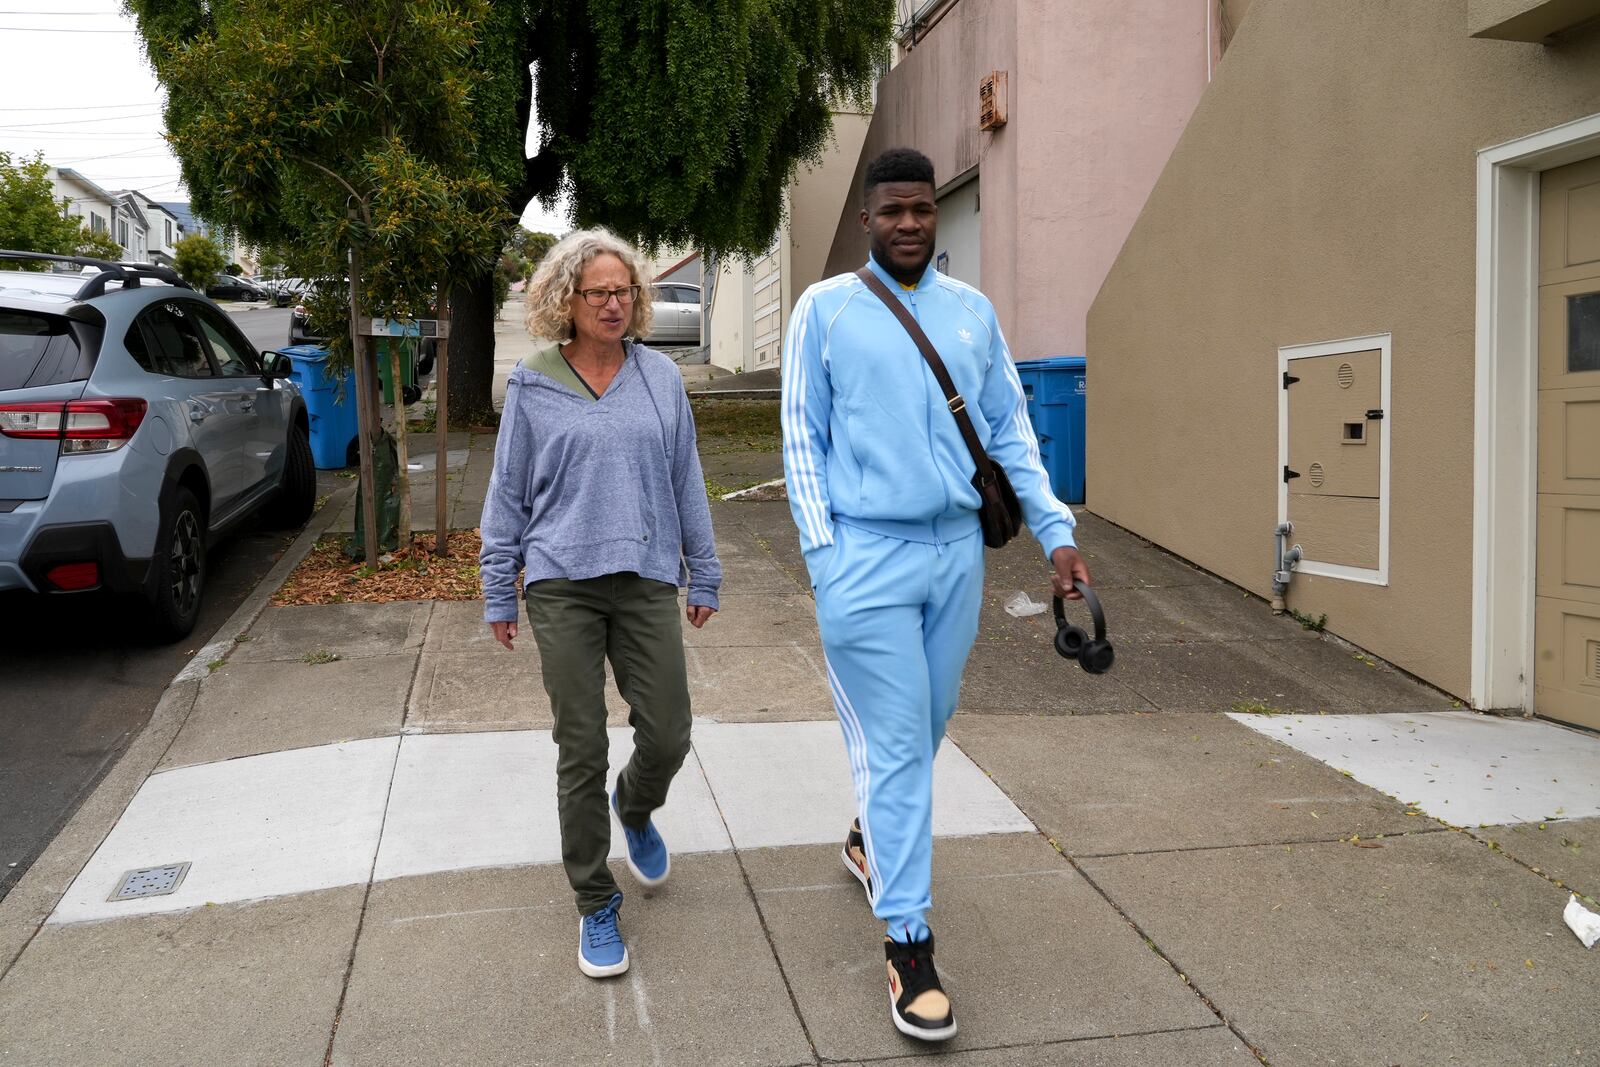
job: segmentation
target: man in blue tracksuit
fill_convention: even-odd
[[[844,274],[809,287],[794,308],[782,358],[784,463],[788,495],[812,583],[830,683],[850,758],[859,816],[845,840],[844,863],[865,886],[876,916],[884,921],[892,1022],[908,1036],[936,1042],[955,1035],[955,1018],[933,965],[930,929],[933,759],[955,706],[963,667],[977,630],[983,578],[983,551],[972,457],[933,375],[904,327],[855,274]],[[1090,577],[1074,545],[1072,512],[1052,495],[1016,372],[990,302],[974,288],[937,272],[931,265],[937,217],[932,163],[918,151],[893,148],[869,164],[861,220],[871,240],[870,268],[907,305],[946,365],[988,454],[1008,472],[1026,520],[1052,564],[1054,592],[1077,599],[1072,582]]]

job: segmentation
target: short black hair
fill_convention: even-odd
[[[900,147],[888,149],[871,161],[867,168],[863,189],[864,197],[878,184],[896,182],[925,182],[933,186],[935,176],[932,161],[925,155],[915,149]]]

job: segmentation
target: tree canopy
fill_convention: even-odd
[[[168,90],[167,134],[181,163],[196,214],[236,231],[253,242],[296,249],[301,258],[321,257],[319,276],[343,275],[345,250],[355,247],[363,258],[364,306],[384,317],[411,318],[425,312],[441,277],[492,264],[506,220],[505,192],[478,164],[470,104],[473,79],[465,62],[489,13],[488,0],[377,0],[332,4],[319,0],[276,0],[268,5],[197,0],[130,0],[159,79]]]
[[[340,146],[392,134],[433,168],[468,151],[484,180],[501,186],[513,217],[536,198],[549,205],[567,194],[579,225],[603,224],[646,245],[691,244],[715,254],[764,252],[781,222],[784,192],[798,165],[819,158],[830,132],[834,105],[865,106],[888,49],[894,0],[352,0],[337,4],[306,0],[257,4],[231,0],[128,0],[168,94],[167,123],[201,217],[239,215],[250,240],[280,239],[293,223],[271,201],[297,191],[277,177],[288,160],[308,167],[341,156]],[[532,157],[525,153],[525,133],[536,104],[539,132]],[[201,148],[204,143],[229,144],[232,166]],[[359,87],[383,113],[357,106],[350,89]],[[365,47],[372,38],[388,45],[388,60]],[[242,212],[222,201],[243,200]]]
[[[895,4],[890,0],[554,0],[532,4],[531,34],[540,135],[536,153],[525,165],[521,191],[550,205],[562,193],[569,195],[578,225],[601,223],[648,246],[691,245],[718,255],[766,252],[782,218],[785,192],[799,165],[819,159],[830,133],[832,109],[843,104],[867,109],[874,82],[886,60]]]
[[[579,226],[604,225],[651,250],[667,245],[694,246],[714,255],[759,255],[771,247],[797,167],[821,158],[835,107],[865,108],[888,53],[896,0],[322,0],[127,0],[167,95],[166,124],[199,216],[231,226],[252,243],[333,250],[364,239],[375,245],[373,296],[397,318],[422,305],[421,289],[447,272],[455,280],[450,369],[453,412],[490,415],[496,262],[516,220],[535,198],[549,208],[565,196]],[[369,214],[350,220],[346,208],[365,202]]]

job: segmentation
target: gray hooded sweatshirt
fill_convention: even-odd
[[[601,397],[581,396],[546,375],[519,365],[510,376],[497,440],[495,463],[481,521],[482,548],[480,559],[486,622],[515,622],[518,571],[526,585],[549,578],[583,579],[624,572],[688,588],[688,605],[717,608],[721,577],[691,411],[676,364],[658,351],[628,341],[621,370]]]

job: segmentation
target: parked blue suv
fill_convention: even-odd
[[[195,624],[206,579],[207,547],[229,528],[258,510],[275,526],[303,524],[314,508],[316,484],[304,401],[288,378],[289,360],[259,355],[225,313],[166,268],[0,250],[0,261],[57,260],[88,268],[82,275],[0,269],[0,587],[56,596],[95,590],[138,594],[148,602],[156,629],[168,639],[186,636]]]

